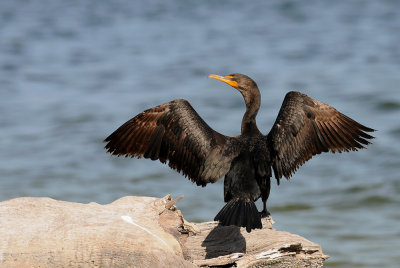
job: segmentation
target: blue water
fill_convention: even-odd
[[[176,98],[186,98],[214,129],[227,135],[239,135],[244,105],[240,94],[223,83],[207,78],[209,73],[226,74],[237,72],[249,75],[258,82],[262,95],[262,105],[258,119],[259,128],[266,134],[274,121],[286,92],[290,90],[300,90],[314,98],[330,104],[361,123],[378,130],[374,144],[359,152],[320,155],[307,162],[289,181],[283,181],[278,188],[274,183],[269,201],[276,228],[301,235],[321,245],[325,253],[331,256],[325,266],[344,267],[397,267],[400,262],[400,118],[400,1],[157,1],[113,1],[1,0],[0,9],[0,201],[25,196],[46,196],[67,201],[108,203],[127,195],[164,196],[169,193],[175,196],[186,195],[178,204],[187,221],[210,221],[223,205],[222,180],[205,188],[198,187],[166,166],[154,161],[109,157],[103,148],[103,139],[124,122],[143,110]]]

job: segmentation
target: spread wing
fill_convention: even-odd
[[[270,132],[267,136],[267,143],[270,150],[273,169],[277,180],[284,176],[288,179],[297,169],[297,168],[308,160],[314,155],[330,151],[334,153],[345,151],[363,149],[365,145],[371,144],[368,140],[374,138],[366,133],[375,131],[359,123],[339,112],[333,107],[311,98],[306,95],[299,92],[289,92],[285,97],[281,108],[277,118]]]
[[[108,142],[105,147],[109,153],[119,156],[144,157],[154,160],[158,159],[163,163],[168,162],[169,166],[188,177],[198,185],[204,186],[210,182],[214,182],[223,176],[229,171],[232,160],[237,156],[239,152],[238,139],[222,135],[210,128],[186,100],[179,99],[155,107],[147,110],[128,121],[106,138],[104,142]]]

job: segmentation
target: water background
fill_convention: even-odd
[[[273,184],[269,203],[276,229],[299,234],[321,245],[325,253],[331,256],[325,265],[335,267],[397,267],[400,262],[400,27],[400,1],[165,1],[161,0],[139,1],[115,1],[1,0],[0,5],[0,201],[23,196],[45,196],[66,201],[109,203],[125,195],[164,196],[170,192],[174,196],[186,195],[178,204],[186,219],[192,221],[210,221],[223,205],[222,180],[205,188],[197,187],[179,174],[158,162],[110,157],[103,148],[102,140],[123,123],[141,111],[176,98],[186,98],[211,127],[226,135],[239,135],[244,106],[241,95],[224,83],[206,78],[208,74],[245,73],[256,80],[262,92],[262,105],[258,118],[258,126],[265,134],[270,130],[285,95],[289,90],[299,90],[334,107],[365,125],[377,129],[375,143],[366,150],[351,153],[319,155],[308,162],[288,181],[283,181],[279,187]]]

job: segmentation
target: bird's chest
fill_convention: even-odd
[[[232,162],[230,171],[228,172],[227,176],[228,176],[235,180],[239,180],[243,178],[254,178],[255,176],[255,168],[253,159],[249,155],[245,154],[247,155],[241,155]]]
[[[242,152],[238,156],[238,157],[233,160],[231,164],[231,168],[227,175],[234,180],[251,179],[255,179],[257,175],[257,168],[259,164],[260,158],[260,151],[258,147],[257,140],[250,139],[244,144]]]

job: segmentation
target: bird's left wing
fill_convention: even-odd
[[[371,143],[367,140],[374,138],[366,133],[374,131],[373,129],[366,127],[341,113],[331,106],[313,99],[302,93],[293,91],[286,95],[276,120],[270,132],[267,136],[266,142],[271,154],[272,165],[277,181],[284,175],[287,179],[295,172],[297,168],[313,156],[322,152],[338,152],[362,149],[366,145]]]
[[[163,163],[168,162],[169,166],[188,177],[198,185],[204,186],[210,182],[214,182],[226,174],[229,170],[232,161],[239,153],[236,138],[224,136],[210,128],[191,106],[188,101],[182,99],[178,99],[152,108],[141,113],[125,123],[104,140],[107,143],[105,147],[109,153],[119,156],[144,157],[154,160],[158,159]]]

